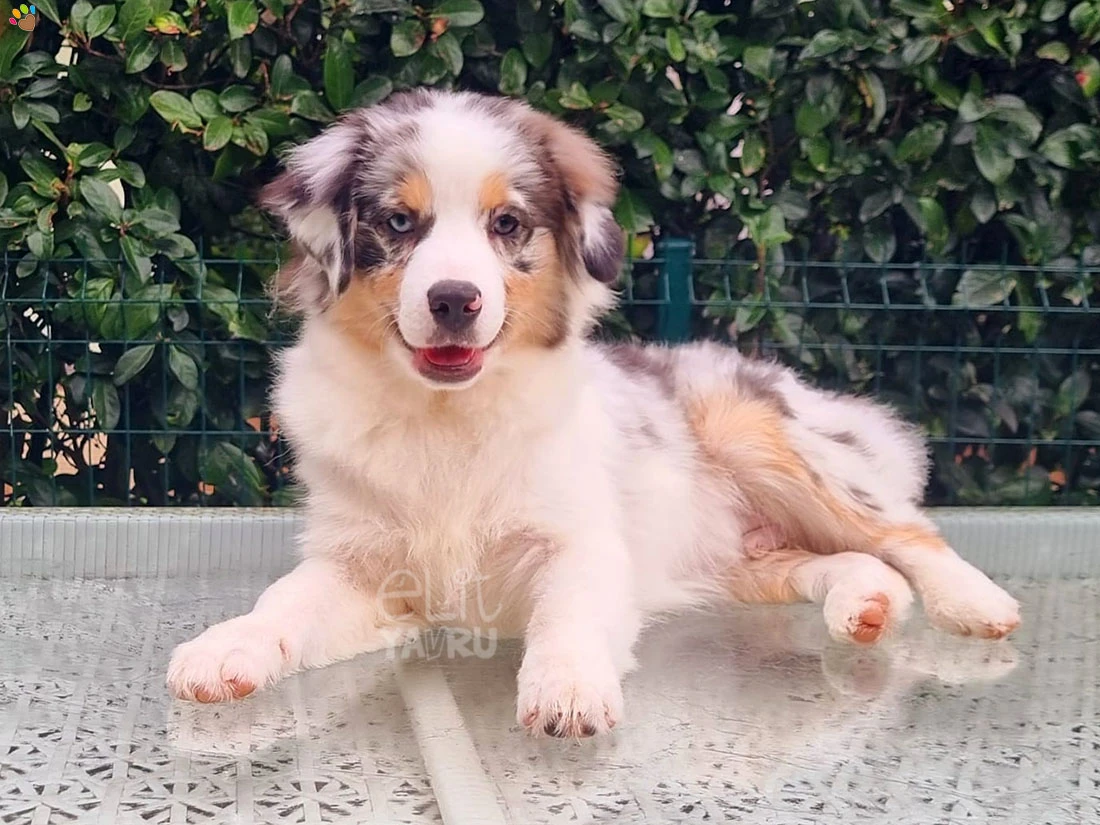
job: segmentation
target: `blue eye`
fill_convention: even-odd
[[[388,220],[388,224],[392,230],[400,234],[406,233],[412,230],[414,225],[412,219],[408,214],[402,213],[394,213]]]
[[[492,228],[497,235],[504,236],[512,234],[519,227],[519,220],[512,215],[505,213],[500,215],[494,220]]]

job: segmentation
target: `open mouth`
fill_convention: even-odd
[[[434,381],[456,383],[468,380],[476,375],[483,366],[485,349],[450,345],[446,346],[414,349],[414,365],[420,374]]]

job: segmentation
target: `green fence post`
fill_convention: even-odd
[[[658,251],[663,261],[663,279],[667,289],[666,301],[660,305],[658,317],[658,332],[662,339],[668,341],[684,341],[690,337],[691,329],[691,310],[693,241],[682,238],[669,238],[659,242]]]

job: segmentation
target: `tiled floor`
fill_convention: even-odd
[[[170,648],[208,623],[248,608],[269,577],[221,573],[202,578],[87,580],[0,578],[0,823],[395,823],[450,822],[562,823],[566,822],[665,823],[1010,823],[1021,825],[1100,822],[1100,579],[1013,580],[1008,585],[1025,603],[1025,625],[1011,644],[967,642],[940,635],[915,620],[901,637],[876,651],[854,651],[827,643],[815,608],[744,609],[717,616],[687,616],[648,632],[640,649],[641,668],[626,681],[627,717],[611,739],[579,744],[527,739],[515,729],[513,682],[519,651],[513,646],[448,659],[445,645],[424,645],[429,659],[396,661],[382,653],[291,679],[271,691],[227,707],[172,702],[163,689],[163,671]],[[448,685],[460,713],[440,729],[415,705]]]

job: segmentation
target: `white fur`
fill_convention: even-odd
[[[622,717],[621,676],[633,666],[632,645],[647,618],[729,594],[734,576],[822,604],[830,634],[857,641],[861,617],[878,605],[888,626],[903,620],[912,598],[906,578],[916,586],[936,624],[964,633],[1006,632],[1019,620],[1014,600],[949,550],[883,548],[881,559],[861,553],[771,555],[781,536],[753,531],[739,494],[709,474],[685,414],[684,399],[729,387],[742,371],[756,369],[731,350],[700,344],[659,352],[675,390],[616,364],[605,349],[581,339],[579,320],[564,344],[551,348],[496,352],[472,387],[447,394],[410,378],[398,343],[389,354],[368,356],[348,342],[323,312],[308,317],[299,342],[283,354],[274,400],[279,423],[295,447],[298,475],[307,492],[301,566],[268,588],[251,613],[216,626],[175,650],[167,680],[176,696],[209,701],[234,697],[271,684],[288,673],[398,643],[415,627],[440,623],[524,636],[527,650],[519,676],[517,718],[528,729],[572,736],[607,731]],[[496,164],[508,163],[511,136],[490,123],[472,129],[461,105],[453,101],[421,121],[420,155],[439,202],[436,226],[408,263],[399,316],[402,333],[414,346],[427,342],[424,293],[433,280],[454,277],[476,281],[486,297],[478,338],[486,343],[499,332],[504,309],[503,270],[476,222],[476,183]],[[885,410],[868,402],[825,395],[784,371],[776,388],[791,411],[786,434],[792,446],[840,497],[859,486],[890,523],[925,523],[917,508],[926,462],[920,441]],[[606,300],[603,288],[588,282],[577,288],[589,307]],[[838,429],[860,435],[859,450],[828,436]],[[582,220],[598,221],[598,207],[581,204]],[[467,140],[459,151],[454,135],[461,129]]]

